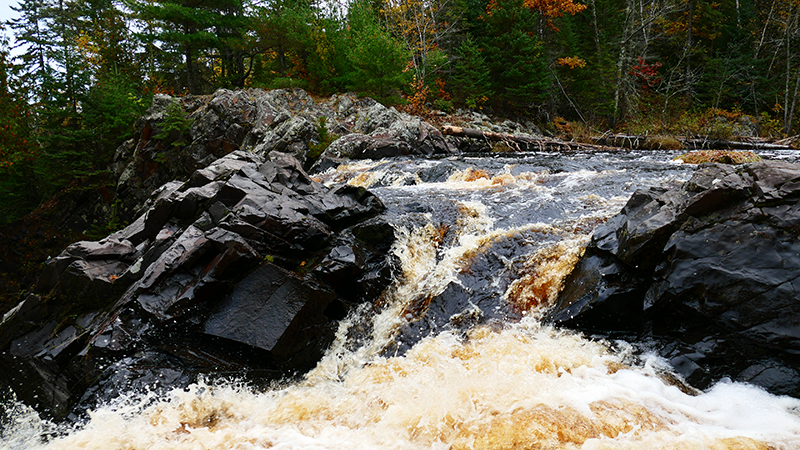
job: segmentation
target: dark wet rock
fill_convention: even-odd
[[[363,109],[355,121],[351,121],[346,117],[341,120],[349,125],[352,133],[335,140],[323,153],[311,171],[320,171],[332,165],[332,161],[347,159],[378,159],[388,157],[411,155],[430,156],[436,154],[453,154],[457,150],[448,143],[438,129],[417,117],[398,112],[393,108],[388,108],[377,102]]]
[[[3,384],[11,388],[16,394],[18,399],[42,411],[52,417],[61,417],[69,411],[74,393],[74,385],[77,381],[74,377],[64,373],[57,363],[29,356],[23,356],[11,355],[7,352],[0,352],[0,376],[3,380]]]
[[[5,347],[16,337],[21,336],[31,331],[41,325],[42,309],[42,300],[38,295],[30,294],[13,308],[5,313],[0,323],[0,346]]]
[[[164,396],[169,390],[183,388],[189,385],[193,378],[180,359],[165,353],[149,351],[129,357],[125,357],[111,364],[103,370],[95,384],[85,391],[73,410],[70,419],[74,421],[80,421],[89,418],[87,412],[96,409],[109,401],[125,394],[130,395],[136,393],[149,393],[152,399]]]
[[[494,325],[520,320],[531,305],[525,305],[523,300],[514,297],[509,287],[525,273],[525,262],[532,252],[549,242],[535,232],[521,231],[498,236],[477,249],[462,256],[458,266],[456,278],[439,292],[432,295],[421,295],[411,301],[404,312],[406,321],[400,327],[398,334],[385,353],[391,355],[404,353],[420,340],[430,335],[446,330],[464,334],[478,324]],[[457,233],[448,230],[442,237],[442,248],[448,248],[458,237]]]
[[[383,204],[370,192],[353,186],[324,187],[310,178],[292,155],[272,151],[267,157],[236,150],[191,174],[186,182],[167,182],[145,202],[147,209],[127,227],[99,241],[82,241],[71,245],[45,265],[36,291],[41,295],[31,295],[3,318],[0,327],[2,377],[26,403],[38,398],[42,410],[61,418],[77,400],[76,411],[111,399],[118,392],[147,386],[180,387],[200,374],[219,376],[232,373],[251,373],[270,378],[314,367],[334,335],[335,321],[343,318],[351,304],[376,299],[389,283],[394,262],[389,253],[394,240],[393,230],[385,222],[366,221],[383,210]]]
[[[760,162],[744,166],[704,165],[682,187],[674,189],[643,189],[633,195],[622,212],[597,229],[588,250],[568,279],[550,318],[557,323],[649,341],[689,380],[701,388],[724,377],[756,383],[780,394],[800,395],[797,367],[800,360],[800,220],[800,166],[782,162]]]
[[[268,351],[279,364],[289,363],[295,369],[309,370],[319,360],[332,339],[333,322],[325,313],[331,303],[337,301],[335,293],[309,276],[302,276],[285,270],[266,262],[238,283],[229,296],[218,305],[204,323],[204,333],[235,341]]]
[[[379,157],[383,155],[447,153],[452,151],[435,128],[420,119],[386,107],[369,98],[359,98],[353,93],[336,95],[326,100],[315,100],[302,89],[263,90],[259,89],[231,90],[221,89],[210,95],[179,97],[156,94],[149,109],[136,123],[134,137],[118,146],[108,178],[91,179],[88,184],[102,186],[97,189],[70,190],[59,193],[54,202],[46,202],[30,218],[0,230],[0,311],[6,311],[14,306],[25,293],[32,291],[40,272],[38,264],[55,257],[71,242],[94,239],[127,224],[137,224],[112,237],[138,247],[177,216],[188,223],[198,211],[207,211],[217,224],[223,219],[217,216],[224,213],[218,206],[213,211],[205,204],[211,200],[220,201],[210,182],[219,179],[228,180],[229,174],[248,162],[243,159],[226,160],[229,166],[209,168],[219,158],[238,150],[261,157],[276,151],[294,156],[306,170],[315,162],[308,158],[309,149],[321,150],[322,141],[354,134],[363,141],[363,147],[356,157]],[[325,170],[343,163],[343,158],[327,157],[320,161],[317,170]],[[158,189],[167,198],[180,188],[180,202],[155,200],[153,196]],[[45,277],[41,277],[41,289],[50,290]],[[177,117],[173,104],[179,106],[183,118]],[[248,226],[231,221],[231,225],[241,229]],[[167,122],[171,131],[165,132]],[[251,235],[262,233],[250,230]],[[109,189],[109,181],[116,186]]]
[[[399,261],[395,255],[390,252],[395,240],[395,229],[379,217],[357,224],[339,235],[330,251],[315,268],[314,273],[334,289],[338,296],[352,303],[375,302],[394,279],[399,267]]]

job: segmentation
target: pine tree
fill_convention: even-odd
[[[183,56],[183,69],[179,87],[192,95],[211,90],[215,78],[219,76],[235,85],[243,86],[247,71],[244,67],[245,52],[241,44],[247,22],[243,14],[244,6],[242,0],[156,0],[152,1],[138,0],[128,0],[128,4],[144,24],[145,31],[141,35],[146,43],[165,52],[177,51]],[[204,63],[210,59],[219,64],[215,66]]]
[[[349,76],[349,85],[351,89],[368,93],[376,96],[380,99],[386,98],[394,90],[399,90],[408,82],[408,78],[403,71],[410,55],[402,43],[393,38],[388,32],[382,29],[370,5],[363,3],[357,3],[351,6],[349,14],[350,42],[348,59],[353,66]]]
[[[492,0],[483,21],[483,30],[481,42],[491,74],[492,88],[496,96],[495,100],[504,107],[525,108],[546,98],[549,90],[550,76],[547,66],[547,59],[541,42],[534,31],[538,28],[540,16],[534,11],[525,7],[523,0]]]
[[[458,58],[455,64],[455,72],[453,76],[453,85],[458,94],[458,99],[464,102],[469,108],[475,108],[486,102],[494,94],[491,88],[491,82],[489,68],[479,46],[471,36],[467,36],[458,49]]]

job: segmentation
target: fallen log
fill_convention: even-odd
[[[775,143],[752,141],[737,141],[718,139],[686,138],[679,140],[685,149],[692,150],[783,150],[791,150],[792,146]]]
[[[609,150],[605,147],[589,144],[585,144],[523,134],[514,134],[498,133],[494,132],[448,125],[442,127],[442,134],[445,135],[475,139],[482,139],[487,141],[504,143],[510,150],[519,151],[565,151],[588,150]]]
[[[790,150],[792,141],[788,139],[780,141],[770,142],[759,139],[749,139],[735,140],[702,138],[673,136],[608,134],[599,137],[593,138],[596,144],[620,147],[631,149],[669,149],[678,150],[677,145],[680,144],[680,149],[689,150]]]
[[[775,141],[774,144],[785,145],[789,146],[797,150],[800,146],[800,135],[795,135],[779,140]]]

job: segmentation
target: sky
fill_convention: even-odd
[[[16,6],[19,4],[19,0],[0,0],[0,34],[7,36],[9,41],[9,45],[13,45],[13,37],[9,29],[3,24],[10,19],[17,17],[17,13],[11,9],[11,6]],[[16,54],[16,51],[12,51],[12,54]]]
[[[15,6],[18,5],[18,0],[0,0],[0,21],[4,22],[12,18],[16,17],[16,13],[11,10],[11,6]],[[5,34],[8,35],[7,31]]]

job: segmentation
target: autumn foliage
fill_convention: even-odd
[[[552,118],[584,122],[586,128],[668,133],[704,129],[708,110],[724,117],[727,110],[751,117],[763,135],[796,135],[800,111],[800,5],[797,0],[716,0],[709,2],[674,0],[595,0],[583,3],[576,0],[324,0],[311,2],[296,0],[126,0],[122,2],[86,0],[19,0],[10,30],[19,46],[12,61],[4,44],[0,68],[0,207],[9,221],[60,190],[102,184],[115,149],[130,133],[133,120],[147,107],[154,93],[206,95],[219,88],[303,88],[321,96],[349,90],[418,112],[463,106],[528,117],[546,128],[558,130]]]

